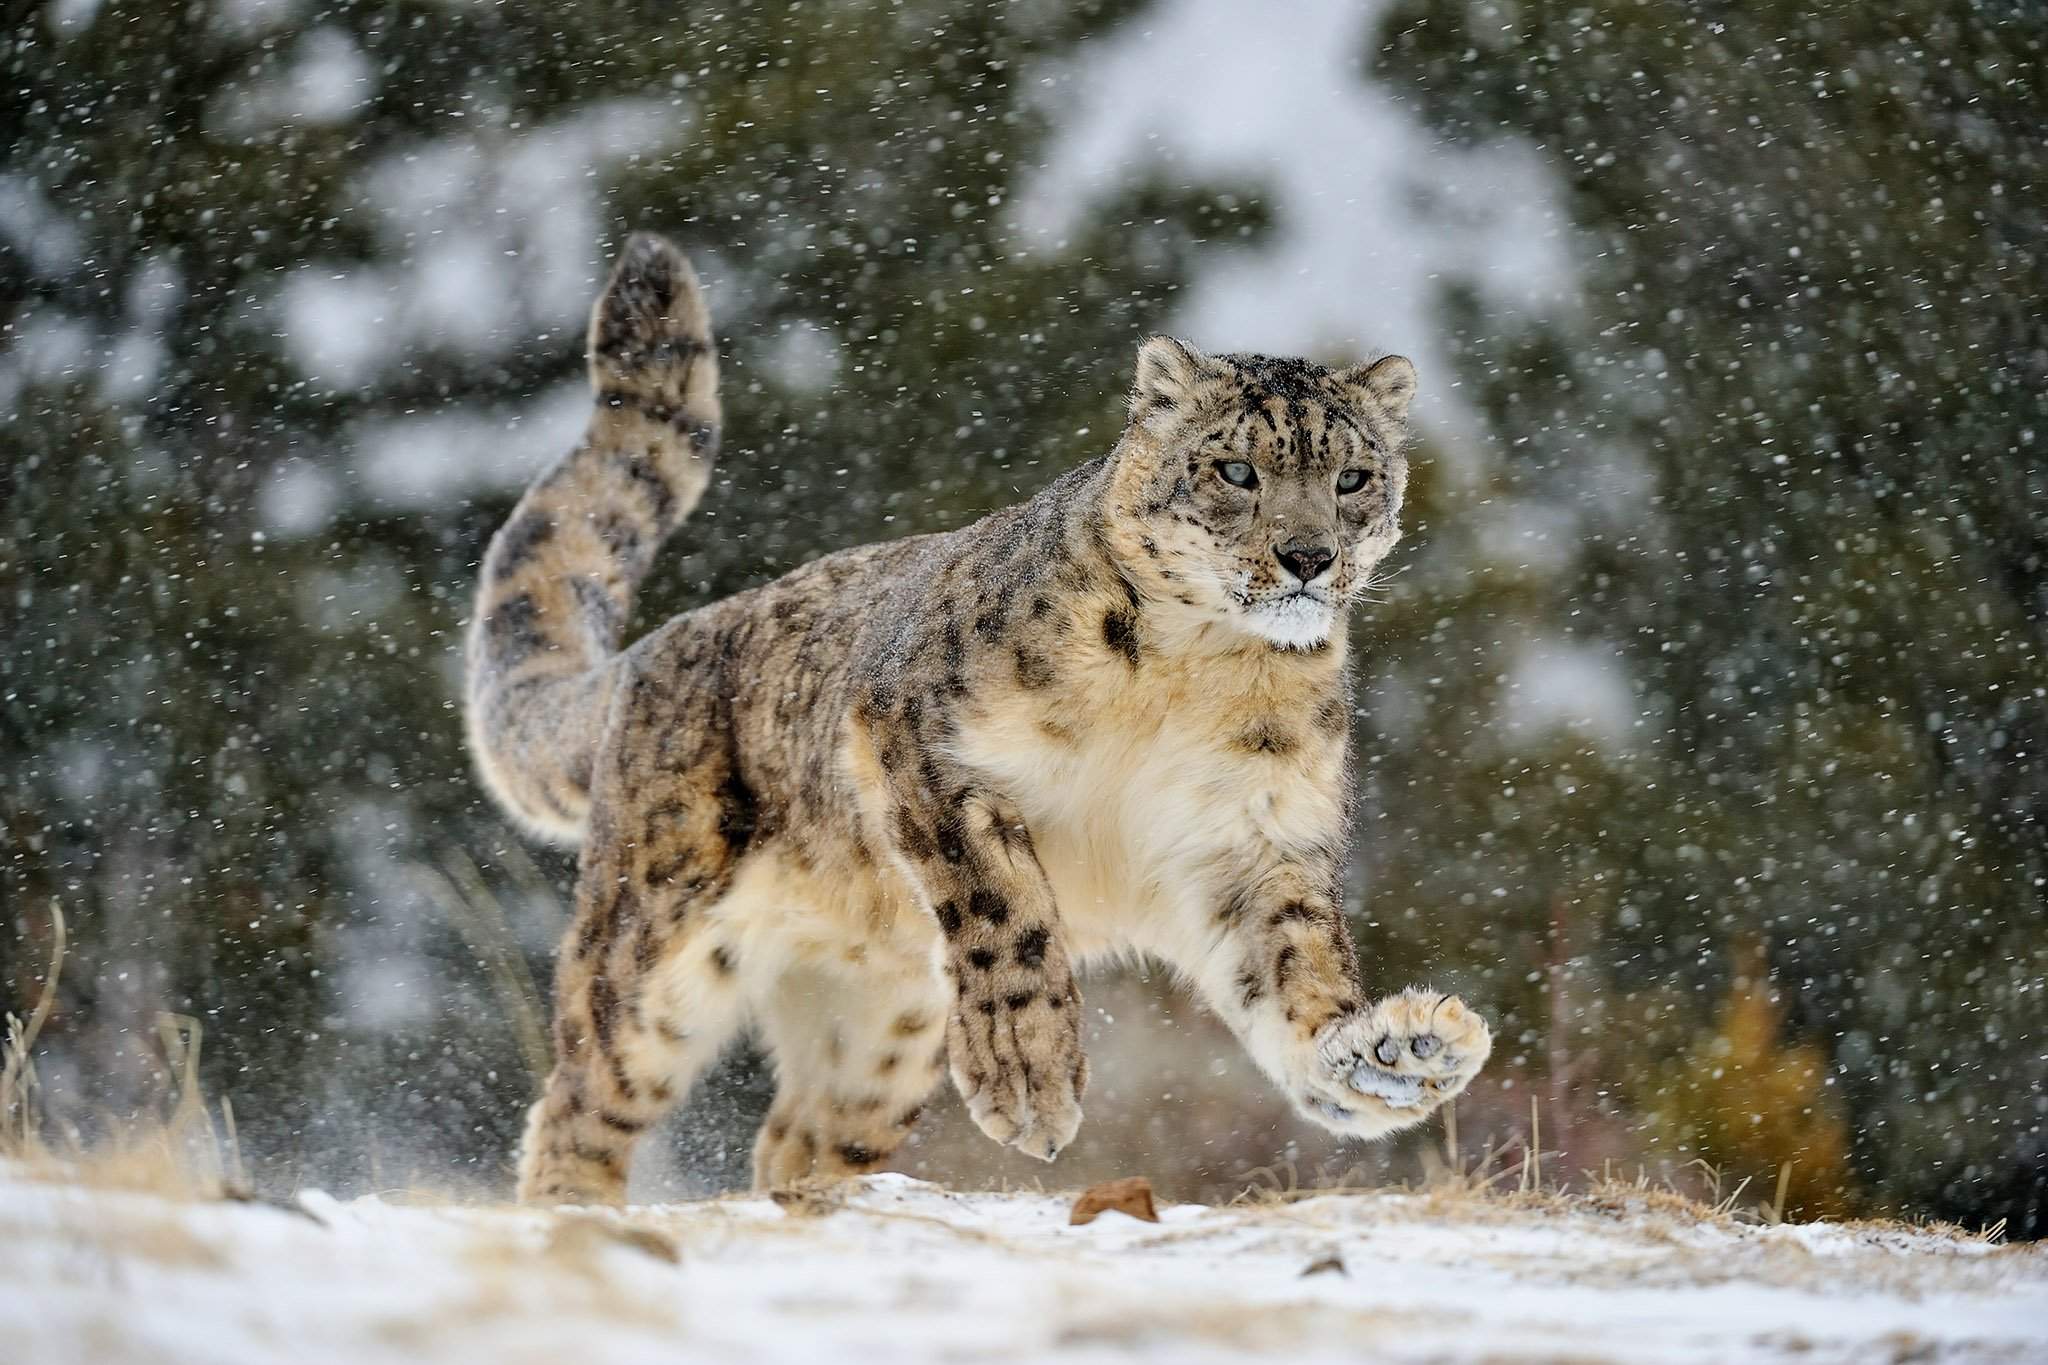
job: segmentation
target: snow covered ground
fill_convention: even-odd
[[[1069,1227],[1069,1198],[1037,1194],[964,1194],[890,1174],[792,1202],[741,1198],[603,1212],[548,1212],[304,1195],[293,1206],[197,1201],[28,1180],[0,1169],[0,1359],[49,1365],[395,1362],[957,1361],[1490,1360],[2048,1360],[2048,1251],[1876,1226],[1747,1226],[1694,1216],[1655,1198],[1510,1199],[1381,1192],[1232,1207],[1164,1206],[1157,1226],[1117,1214]]]

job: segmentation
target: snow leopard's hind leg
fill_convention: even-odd
[[[805,1179],[843,1177],[870,1171],[888,1159],[911,1131],[928,1096],[942,1081],[946,1064],[945,1025],[950,999],[943,979],[920,963],[904,968],[809,966],[787,972],[761,1007],[760,1028],[778,1077],[776,1098],[755,1142],[754,1188],[781,1188]]]
[[[697,503],[709,480],[721,423],[717,361],[702,291],[684,255],[659,237],[641,232],[630,239],[593,311],[588,333],[588,364],[595,402],[584,440],[529,490],[492,541],[483,563],[468,646],[466,719],[471,751],[492,794],[523,824],[547,836],[574,841],[582,832],[589,802],[590,773],[618,665],[617,648],[634,596],[659,547]]]
[[[593,783],[590,831],[579,872],[575,916],[558,959],[555,995],[555,1065],[531,1114],[519,1164],[522,1200],[563,1203],[621,1203],[634,1144],[675,1104],[745,1022],[749,1004],[780,972],[770,953],[754,942],[741,947],[742,926],[719,916],[754,842],[759,821],[752,797],[735,768],[718,689],[677,684],[701,674],[704,651],[716,648],[685,627],[674,627],[631,656],[602,741]]]

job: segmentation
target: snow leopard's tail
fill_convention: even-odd
[[[719,437],[718,369],[703,292],[685,256],[661,237],[640,232],[630,239],[593,311],[587,343],[595,407],[583,441],[531,488],[493,539],[484,560],[468,645],[467,727],[471,748],[489,788],[508,811],[544,835],[575,842],[581,836],[589,802],[592,765],[614,677],[620,633],[657,548],[699,501],[708,481]]]

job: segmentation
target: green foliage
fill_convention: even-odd
[[[1408,0],[1376,35],[1378,67],[1449,137],[1528,139],[1559,174],[1584,276],[1576,317],[1541,323],[1465,303],[1457,337],[1508,478],[1553,491],[1583,487],[1585,544],[1571,585],[1573,627],[1621,648],[1638,686],[1644,736],[1629,789],[1611,793],[1590,858],[1617,900],[1604,975],[1615,988],[1675,987],[1712,999],[1720,947],[1750,935],[1765,943],[1796,1033],[1825,1047],[1850,1114],[1856,1162],[1881,1200],[1948,1217],[2043,1231],[2048,1072],[2034,1027],[2048,954],[2048,476],[2041,453],[2048,328],[2034,303],[2044,286],[2048,21],[2035,8],[1944,4],[1429,4]],[[1616,451],[1643,464],[1649,493],[1627,518],[1594,510]]]

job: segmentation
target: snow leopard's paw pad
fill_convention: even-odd
[[[1418,1122],[1465,1088],[1489,1056],[1493,1040],[1486,1022],[1456,997],[1412,987],[1358,1013],[1335,1020],[1317,1035],[1312,1081],[1301,1102],[1310,1115],[1326,1126],[1363,1135],[1387,1132]]]
[[[1078,1035],[1078,995],[1072,995],[1072,1003],[1049,992],[963,1006],[955,1011],[948,1028],[948,1050],[954,1082],[976,1124],[992,1139],[1049,1162],[1074,1139],[1082,1118],[1080,1100],[1089,1073]]]

